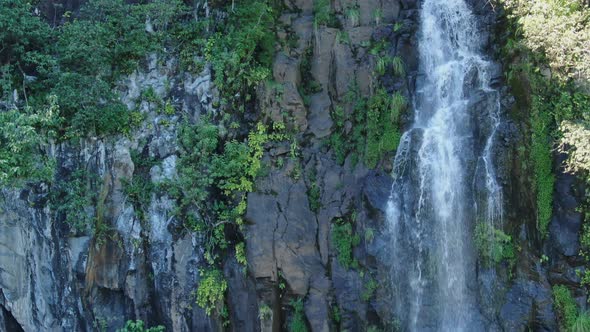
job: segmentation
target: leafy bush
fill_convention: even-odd
[[[56,104],[56,100],[52,97],[49,102],[50,106],[41,111],[35,112],[28,107],[21,111],[15,109],[7,111],[0,111],[0,186],[17,186],[25,181],[43,181],[50,182],[53,177],[53,161],[44,154],[42,148],[48,138],[54,136],[50,129],[58,122],[57,114],[59,110]]]
[[[305,319],[304,313],[303,302],[301,298],[296,300],[291,300],[290,303],[293,309],[292,317],[289,323],[288,330],[290,332],[307,332],[308,330]]]
[[[335,27],[339,27],[339,22],[332,10],[330,0],[314,0],[314,24],[315,30],[321,26]]]
[[[35,87],[42,87],[52,71],[55,63],[52,53],[54,34],[49,25],[38,16],[33,14],[33,9],[30,2],[18,0],[0,0],[0,46],[0,70],[2,74],[0,80],[0,99],[6,99],[16,87],[21,98],[32,97]],[[28,81],[25,75],[31,77]]]
[[[552,291],[553,289],[553,296],[555,307],[560,324],[561,328],[567,331],[571,330],[576,323],[578,316],[578,309],[574,299],[570,291],[566,286],[562,285],[554,285]]]
[[[385,90],[380,89],[368,100],[368,104],[366,128],[366,155],[365,159],[366,165],[370,168],[374,168],[384,153],[394,151],[398,147],[401,136],[399,117],[402,111],[405,107],[405,99],[399,94],[394,94],[391,98]]]
[[[216,33],[207,40],[204,52],[206,60],[211,62],[215,77],[214,81],[217,88],[221,91],[223,98],[222,104],[240,111],[245,111],[245,103],[250,102],[252,98],[252,89],[270,76],[275,47],[275,35],[274,28],[275,14],[270,0],[263,0],[259,1],[236,2],[232,10],[227,10],[230,14],[224,22],[218,22],[218,26],[225,28]]]
[[[196,300],[198,305],[206,311],[207,315],[217,314],[221,314],[225,306],[224,300],[228,285],[221,271],[217,269],[200,269],[200,276],[201,278],[196,293],[197,298]]]
[[[364,289],[361,295],[361,297],[365,302],[370,300],[373,296],[379,285],[375,279],[369,277],[369,281],[364,285]]]
[[[315,212],[317,213],[321,207],[321,191],[319,186],[318,186],[316,181],[313,181],[308,191],[308,195],[309,203],[311,211]]]
[[[61,132],[66,138],[83,136],[87,134],[104,135],[109,135],[123,132],[128,126],[130,121],[129,117],[130,113],[125,105],[120,101],[118,96],[111,90],[111,85],[104,81],[90,76],[81,75],[76,73],[64,73],[59,79],[52,91],[57,97],[60,105],[60,114],[63,119],[63,128]]]
[[[96,204],[97,197],[96,192],[92,187],[92,183],[96,180],[86,170],[77,170],[71,174],[68,178],[58,182],[52,190],[51,202],[56,212],[63,217],[65,222],[74,230],[78,232],[84,232],[89,229],[93,230],[95,225],[96,215],[92,209]]]
[[[557,145],[555,138],[564,137],[560,145],[567,144],[572,157],[568,161],[568,167],[572,170],[579,170],[583,163],[578,157],[588,150],[585,144],[583,127],[587,127],[590,107],[589,85],[590,71],[588,53],[584,51],[590,39],[590,12],[584,2],[577,0],[542,0],[531,2],[508,0],[500,0],[506,9],[510,34],[503,51],[506,61],[510,64],[507,75],[520,108],[528,111],[530,123],[530,143],[528,147],[529,157],[532,163],[537,203],[537,215],[538,229],[545,238],[552,213],[554,177],[552,173],[552,152]],[[572,122],[580,125],[573,131]],[[576,136],[581,139],[571,140],[572,136]],[[579,175],[587,177],[583,172]]]
[[[191,229],[205,235],[206,239],[206,257],[212,264],[217,256],[216,249],[227,249],[228,243],[225,237],[225,225],[231,225],[241,227],[243,223],[242,218],[247,206],[245,194],[254,190],[254,181],[262,168],[261,160],[266,142],[275,136],[268,134],[265,125],[258,124],[255,130],[250,131],[247,141],[241,142],[235,140],[229,141],[220,147],[218,127],[205,120],[202,124],[193,126],[185,125],[180,129],[179,140],[182,150],[178,163],[178,180],[172,184],[171,192],[179,199],[179,213]],[[204,212],[209,213],[213,212],[213,218],[203,216]]]
[[[547,0],[531,1],[501,0],[514,19],[518,21],[520,26],[519,30],[522,34],[521,42],[530,50],[539,54],[543,54],[556,75],[563,79],[573,78],[586,86],[590,80],[590,55],[587,50],[590,39],[590,11],[588,11],[587,4],[580,0]]]
[[[390,95],[383,89],[379,89],[369,98],[361,98],[357,85],[353,83],[344,101],[354,106],[351,116],[347,116],[342,107],[336,107],[332,115],[336,127],[328,142],[333,149],[338,163],[342,164],[349,153],[364,161],[367,167],[374,168],[385,153],[393,151],[398,147],[401,137],[400,116],[406,107],[405,97],[398,93]],[[352,133],[346,133],[346,121],[352,122]]]
[[[165,330],[166,329],[162,326],[158,326],[149,328],[146,328],[143,321],[141,320],[131,321],[133,320],[128,320],[125,325],[122,329],[118,329],[117,332],[164,332]]]
[[[547,235],[549,223],[551,219],[553,200],[553,190],[555,179],[552,170],[552,153],[549,128],[551,119],[548,110],[544,109],[541,101],[536,95],[533,99],[531,122],[532,130],[531,157],[534,165],[534,175],[536,187],[537,205],[537,214],[538,228],[544,238]]]
[[[514,264],[514,260],[516,259],[514,245],[512,241],[512,237],[506,234],[501,230],[496,228],[485,222],[480,222],[476,225],[475,232],[474,241],[480,257],[484,265],[491,266],[503,262],[507,262],[511,265]]]
[[[273,314],[273,312],[271,308],[266,304],[262,304],[259,308],[259,312],[258,317],[260,321],[265,321],[271,318]]]
[[[338,262],[346,269],[358,267],[358,263],[353,255],[353,249],[360,244],[360,236],[354,233],[352,222],[340,219],[336,219],[333,224],[333,229],[332,238],[335,249],[336,249]]]

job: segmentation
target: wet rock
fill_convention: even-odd
[[[391,188],[393,183],[391,176],[380,173],[375,172],[371,172],[366,178],[363,187],[363,191],[364,195],[372,209],[377,210],[385,214],[387,209],[387,204],[390,197]]]
[[[324,138],[330,134],[333,123],[330,113],[331,102],[327,93],[323,92],[318,94],[311,96],[309,111],[309,119],[308,117],[310,131],[318,138]]]
[[[526,331],[532,328],[536,331],[556,331],[557,327],[552,305],[552,294],[548,283],[537,282],[530,280],[519,280],[511,287],[506,296],[507,300],[500,311],[500,322],[504,330],[513,331]]]

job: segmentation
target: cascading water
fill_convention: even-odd
[[[477,331],[482,325],[476,298],[477,287],[475,269],[476,256],[472,238],[475,222],[486,222],[493,226],[502,221],[502,205],[501,188],[497,182],[492,157],[496,131],[500,121],[500,93],[491,87],[491,73],[496,67],[483,56],[483,37],[473,13],[464,0],[423,0],[419,41],[420,71],[414,103],[415,112],[414,125],[403,135],[394,163],[394,182],[388,207],[388,223],[391,231],[392,269],[391,274],[396,314],[404,330],[417,331]]]

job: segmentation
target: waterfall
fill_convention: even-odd
[[[393,173],[394,181],[389,201],[387,218],[391,239],[390,245],[392,265],[391,276],[396,315],[405,331],[472,331],[481,329],[482,320],[477,308],[477,284],[475,270],[476,255],[472,237],[476,222],[486,222],[493,226],[502,224],[502,192],[496,178],[493,162],[494,141],[500,121],[500,94],[491,85],[491,73],[495,68],[493,63],[485,57],[483,49],[483,36],[476,17],[464,0],[423,0],[421,14],[421,26],[419,34],[420,70],[413,103],[415,112],[413,125],[403,136],[395,158]]]

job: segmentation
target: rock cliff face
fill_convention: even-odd
[[[160,98],[170,98],[190,120],[216,112],[217,95],[208,66],[197,76],[180,71],[176,58],[160,59],[150,55],[142,69],[120,81],[120,96],[130,109],[138,108],[145,117],[144,124],[127,136],[62,143],[49,149],[57,161],[57,181],[70,182],[75,169],[87,169],[99,175],[92,185],[97,203],[86,211],[106,224],[106,239],[99,243],[88,230],[74,231],[63,223],[63,216],[49,202],[49,188],[34,184],[21,189],[2,189],[0,197],[0,331],[114,331],[130,319],[140,319],[151,325],[164,325],[168,331],[284,331],[295,314],[290,301],[302,298],[305,322],[312,331],[365,331],[368,327],[395,328],[396,320],[391,311],[395,295],[390,292],[386,245],[388,240],[384,227],[385,208],[391,187],[391,154],[381,160],[376,172],[349,158],[340,166],[326,142],[335,125],[331,115],[339,105],[349,112],[351,104],[345,97],[353,81],[363,96],[374,91],[379,80],[388,92],[398,91],[411,101],[418,68],[416,37],[420,5],[418,0],[334,0],[332,5],[340,28],[320,27],[314,23],[313,0],[286,0],[277,33],[281,41],[273,66],[274,81],[281,86],[280,93],[273,87],[259,87],[257,98],[258,113],[265,120],[281,120],[285,113],[298,133],[298,161],[287,158],[292,148],[286,143],[269,143],[262,161],[271,166],[269,173],[257,180],[257,190],[248,195],[246,236],[247,271],[233,258],[225,259],[223,271],[229,285],[227,299],[230,323],[227,328],[195,304],[194,292],[199,284],[199,268],[205,265],[202,237],[186,230],[174,215],[175,200],[166,193],[152,193],[143,218],[124,191],[124,181],[142,176],[155,183],[175,177],[179,149],[176,136],[181,122],[180,114],[163,114],[147,102],[135,103],[141,92],[151,86]],[[575,209],[577,197],[572,191],[574,179],[564,173],[558,177],[556,211],[551,227],[551,238],[543,247],[535,232],[534,199],[520,175],[522,168],[517,152],[524,139],[522,124],[507,115],[515,105],[507,89],[503,90],[504,121],[497,150],[500,178],[505,189],[506,213],[510,229],[521,249],[514,276],[481,267],[478,271],[479,305],[489,330],[556,330],[550,287],[550,281],[577,283],[578,231],[582,221]],[[354,218],[354,232],[361,237],[353,252],[359,269],[347,269],[337,258],[334,221],[339,218]],[[388,55],[404,59],[406,75],[375,77],[376,58],[370,54],[368,41],[386,41]],[[471,0],[472,7],[490,33],[488,50],[492,55],[499,40],[494,35],[498,18],[484,0]],[[299,89],[303,81],[316,80],[321,88],[306,97]],[[135,165],[132,156],[138,154],[156,161],[155,165]],[[549,266],[538,261],[542,252],[550,254]],[[357,5],[358,17],[347,17],[347,9]],[[75,11],[79,3],[66,1],[65,9]],[[319,197],[310,198],[310,189],[319,187]],[[262,307],[270,309],[271,313],[258,313]],[[497,86],[503,85],[498,69]],[[407,123],[412,114],[405,114]]]

